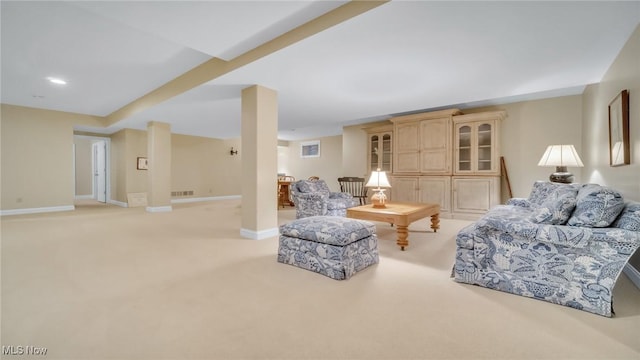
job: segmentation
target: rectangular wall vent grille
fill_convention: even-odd
[[[190,190],[192,191],[172,191],[171,194],[172,197],[188,196],[192,196],[194,193],[194,191]]]

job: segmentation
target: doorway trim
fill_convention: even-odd
[[[101,141],[105,141],[105,161],[106,169],[105,173],[106,181],[106,195],[105,197],[106,203],[111,203],[111,166],[110,149],[111,145],[109,137],[105,137],[85,135],[78,135],[74,134],[74,138],[78,138]],[[93,193],[92,198],[97,199],[95,185],[95,181],[92,181],[92,191]],[[91,149],[92,166],[92,170],[95,165],[93,162],[93,142]],[[75,183],[75,171],[76,173],[75,164],[75,150],[74,151],[74,172],[73,177]],[[75,198],[78,199],[77,195]],[[75,184],[74,187],[75,190]]]

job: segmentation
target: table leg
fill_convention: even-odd
[[[435,233],[439,228],[439,221],[440,223],[439,217],[439,213],[431,216],[431,227]]]
[[[397,226],[397,243],[403,251],[405,250],[405,246],[408,246],[409,242],[408,241],[408,226],[398,225]]]

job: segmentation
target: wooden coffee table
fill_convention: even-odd
[[[436,232],[439,227],[439,214],[440,208],[439,204],[423,203],[391,202],[393,203],[387,203],[385,208],[375,208],[371,205],[364,205],[347,209],[347,217],[356,219],[377,221],[390,223],[395,225],[397,229],[397,243],[403,251],[409,244],[408,239],[408,226],[415,221],[430,216],[431,218],[431,228]]]

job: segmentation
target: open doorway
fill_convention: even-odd
[[[100,140],[92,143],[93,167],[93,195],[96,200],[103,203],[106,203],[106,189],[107,191],[106,182],[106,141]]]
[[[80,135],[74,135],[74,148],[75,196],[76,202],[97,202],[105,204],[110,200],[109,186],[109,151],[110,139],[106,138]]]

